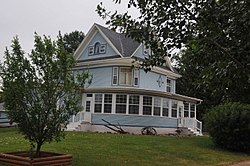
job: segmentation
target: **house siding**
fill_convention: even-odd
[[[104,125],[108,124],[101,119],[103,119],[107,121],[112,124],[117,125],[125,126],[138,127],[138,126],[143,127],[149,126],[153,127],[170,128],[176,128],[177,126],[177,119],[165,117],[160,117],[146,116],[142,116],[115,114],[92,114],[92,119],[91,121],[93,125]]]
[[[167,77],[161,74],[160,74],[153,72],[147,72],[147,74],[144,70],[140,69],[139,72],[139,82],[138,86],[131,86],[131,87],[143,89],[148,90],[154,90],[159,91],[166,92],[166,79]],[[122,87],[122,85],[112,85],[112,77],[113,67],[101,67],[97,68],[90,68],[89,71],[93,76],[93,78],[92,82],[89,87],[90,88],[110,87]],[[171,92],[174,93],[175,93],[175,80],[171,80],[171,84],[173,85],[171,88]],[[159,85],[159,80],[161,83],[160,87]],[[128,85],[125,85],[125,87],[128,87]],[[161,78],[161,79],[158,78],[162,77]]]

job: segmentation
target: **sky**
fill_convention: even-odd
[[[18,36],[22,47],[25,52],[28,54],[33,47],[34,41],[34,32],[36,32],[40,35],[46,35],[51,36],[54,40],[60,30],[62,34],[73,32],[74,30],[82,31],[86,34],[93,24],[96,23],[105,26],[105,20],[99,17],[95,11],[97,6],[101,1],[106,8],[111,11],[126,12],[127,10],[127,4],[128,0],[123,0],[121,4],[116,4],[111,0],[1,0],[0,3],[0,61],[3,61],[4,52],[6,47],[10,48],[11,42],[14,36]],[[135,9],[130,9],[129,12],[134,16],[138,16],[138,11]]]

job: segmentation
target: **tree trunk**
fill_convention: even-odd
[[[35,157],[40,157],[41,153],[40,152],[42,144],[43,143],[38,142],[37,145]]]

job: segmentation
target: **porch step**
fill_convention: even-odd
[[[195,131],[190,128],[184,127],[178,127],[178,130],[181,130],[181,134],[180,132],[181,135],[196,136],[202,136],[202,134],[199,134],[201,133]]]

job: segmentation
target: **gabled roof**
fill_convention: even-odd
[[[126,36],[126,34],[122,33],[118,33],[112,30],[95,23],[91,28],[84,39],[75,52],[76,59],[78,59],[83,51],[86,47],[88,43],[98,31],[110,45],[114,50],[117,54],[115,57],[133,57],[135,53],[142,45],[142,44],[136,41],[131,38]],[[170,62],[168,58],[166,58],[166,62],[165,65],[160,67],[161,68],[172,71],[172,72],[177,73],[172,67]],[[141,59],[137,57],[135,57],[138,59]],[[100,58],[103,59],[105,58]]]
[[[141,44],[132,39],[128,37],[124,34],[122,33],[118,33],[114,31],[104,27],[98,24],[95,25],[105,34],[105,36],[109,38],[109,39],[116,48],[120,53],[122,56],[127,57],[131,56],[134,52],[140,45]]]

